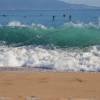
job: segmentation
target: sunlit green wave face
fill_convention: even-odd
[[[84,47],[96,45],[100,45],[100,28],[92,27],[80,27],[66,26],[62,26],[64,27],[54,28],[47,28],[45,29],[37,27],[0,27],[0,42],[5,41],[6,44],[9,45],[21,46],[26,45],[34,45],[49,46],[53,46],[61,48],[70,47]]]

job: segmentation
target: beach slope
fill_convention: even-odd
[[[56,73],[50,72],[46,73],[34,72],[29,73],[27,72],[21,73],[23,72],[1,72],[0,75],[0,96],[1,98],[5,97],[10,99],[9,100],[32,100],[29,98],[37,98],[40,100],[100,100],[100,74],[98,73]],[[84,98],[82,99],[77,99],[79,98]],[[4,99],[7,100],[8,100],[8,99]],[[33,99],[36,100],[38,99]]]

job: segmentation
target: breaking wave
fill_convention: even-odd
[[[21,22],[11,22],[6,26],[4,26],[0,27],[0,42],[5,41],[6,44],[12,46],[10,45],[17,46],[34,45],[36,46],[37,45],[53,47],[65,48],[68,47],[85,47],[89,46],[98,45],[100,44],[100,28],[98,24],[98,26],[91,23],[87,24],[83,24],[81,23],[77,24],[71,23],[67,23],[64,25],[60,27],[56,28],[51,27],[47,28],[46,26],[39,24],[32,24],[32,26],[25,25],[20,23]]]
[[[73,48],[67,49],[69,48],[63,49],[47,49],[40,47],[27,46],[21,47],[14,47],[0,46],[0,67],[4,67],[5,66],[19,68],[25,67],[46,68],[58,71],[100,71],[100,46],[95,46],[87,48],[81,49],[75,48],[71,49]]]
[[[39,24],[34,24],[34,22],[31,26],[20,23],[22,22],[16,21],[12,21],[14,22],[9,22],[8,25],[4,26],[0,25],[0,67],[8,66],[9,67],[19,67],[17,68],[26,67],[34,67],[41,68],[43,67],[48,68],[59,71],[100,71],[100,25],[96,25],[92,23],[87,24],[81,23],[77,23],[77,24],[70,22],[71,23],[66,23],[62,26],[58,27],[47,27],[43,25]]]

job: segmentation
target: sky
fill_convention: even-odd
[[[60,1],[65,1],[65,2],[78,4],[83,4],[91,6],[96,6],[100,7],[100,0],[62,0]]]

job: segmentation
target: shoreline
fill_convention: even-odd
[[[0,72],[49,72],[54,73],[52,72],[59,73],[100,73],[100,71],[90,71],[92,70],[88,71],[82,70],[77,71],[71,70],[64,70],[66,71],[63,70],[59,71],[61,70],[52,69],[54,68],[42,67],[19,67],[15,66],[17,67],[0,67]]]
[[[44,72],[25,72],[23,73],[19,71],[19,73],[13,72],[0,72],[0,97],[6,97],[11,98],[8,100],[31,100],[30,97],[38,98],[40,99],[31,99],[34,100],[100,100],[100,74],[96,72],[97,73],[92,73],[86,72],[88,73],[74,72]],[[4,100],[6,100],[5,98]],[[27,98],[29,99],[26,99]]]

